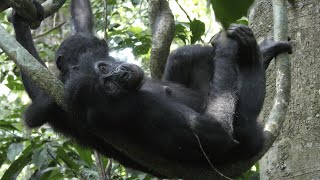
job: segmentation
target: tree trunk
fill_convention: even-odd
[[[260,172],[262,180],[273,179],[307,180],[320,178],[320,47],[320,0],[295,0],[293,4],[288,4],[289,10],[288,14],[289,22],[289,35],[293,44],[293,53],[290,57],[291,67],[291,93],[290,104],[284,126],[278,139],[270,149],[260,161]],[[260,39],[272,34],[273,28],[272,5],[271,0],[258,0],[255,5],[250,14],[250,21],[257,38]],[[274,63],[271,63],[267,75],[267,95],[264,109],[260,116],[266,119],[273,103],[273,97],[275,90],[275,78]]]

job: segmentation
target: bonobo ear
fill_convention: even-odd
[[[72,0],[71,5],[71,12],[74,29],[75,33],[84,33],[91,34],[92,32],[93,26],[92,13],[91,6],[89,0]]]
[[[62,72],[64,72],[65,69],[64,65],[64,61],[63,63],[64,59],[62,55],[58,55],[56,59],[56,65],[58,69]]]

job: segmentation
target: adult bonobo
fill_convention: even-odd
[[[56,63],[60,72],[59,77],[65,85],[65,102],[68,110],[63,110],[54,103],[48,95],[33,84],[30,79],[22,73],[23,82],[32,102],[26,111],[24,117],[26,125],[31,128],[40,126],[47,122],[56,131],[73,139],[81,145],[95,149],[107,156],[115,159],[125,166],[163,177],[177,177],[184,178],[205,177],[210,171],[214,173],[210,164],[217,165],[233,162],[251,157],[259,151],[263,143],[263,133],[256,120],[262,107],[265,95],[265,69],[272,58],[281,52],[290,51],[292,46],[287,42],[281,42],[277,43],[271,40],[266,41],[260,49],[251,30],[247,26],[237,25],[232,26],[227,30],[218,34],[212,47],[198,46],[190,46],[182,47],[170,54],[165,71],[164,81],[160,82],[146,78],[141,68],[135,65],[121,62],[109,56],[109,50],[106,42],[94,36],[92,30],[93,25],[91,8],[88,0],[71,0],[71,10],[75,33],[62,42],[56,54]],[[14,25],[17,40],[35,57],[42,63],[33,44],[29,27],[17,13],[14,17]],[[37,4],[40,14],[42,7]],[[187,170],[192,170],[188,175]]]

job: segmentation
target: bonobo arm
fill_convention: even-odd
[[[17,41],[36,59],[43,65],[45,66],[45,65],[41,59],[34,45],[33,40],[28,22],[25,20],[19,15],[14,11],[13,14],[13,24],[16,36]],[[41,90],[24,74],[26,73],[21,72],[21,76],[26,90],[31,99],[33,99],[38,95]],[[43,16],[44,10],[43,12],[43,7],[40,5],[35,1],[34,2],[37,8],[39,16],[39,21],[41,21]]]
[[[37,127],[42,125],[47,122],[50,118],[54,118],[57,113],[58,108],[50,98],[40,89],[38,87],[34,82],[32,82],[31,78],[27,77],[25,73],[21,72],[21,75],[24,86],[29,96],[32,100],[32,104],[28,107],[24,115],[25,122],[28,127]],[[38,52],[35,48],[32,37],[29,25],[24,19],[15,12],[13,18],[13,23],[17,41],[32,55],[43,65],[45,65],[39,56]],[[43,7],[35,1],[33,2],[37,8],[39,16],[39,21],[43,20]]]

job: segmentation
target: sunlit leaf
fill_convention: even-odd
[[[32,147],[31,145],[26,148],[25,149],[19,157],[19,158],[14,161],[5,172],[2,177],[1,180],[6,180],[15,179],[16,176],[20,173],[23,168],[31,162],[32,156]]]
[[[200,40],[201,36],[204,35],[205,31],[205,25],[202,21],[198,20],[194,19],[196,20],[193,20],[190,24],[190,29],[192,33],[191,40],[191,44],[193,44],[197,41]]]
[[[23,148],[24,147],[22,143],[14,143],[10,144],[10,145],[8,149],[7,156],[7,157],[9,161],[13,162],[15,160],[16,156],[17,156],[22,152]]]
[[[92,155],[92,151],[88,149],[85,149],[81,147],[76,145],[75,147],[77,151],[78,152],[81,159],[86,162],[89,167],[92,166],[93,162]]]
[[[9,130],[13,131],[11,130],[17,130],[18,132],[18,129],[12,125],[12,122],[9,122],[1,120],[0,123],[0,129]]]
[[[217,20],[221,23],[224,28],[228,28],[231,23],[233,23],[242,17],[247,15],[248,10],[254,1],[255,0],[211,0],[211,3]]]

